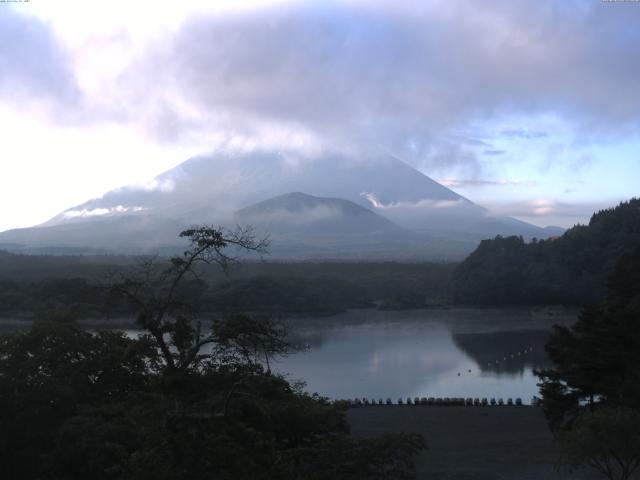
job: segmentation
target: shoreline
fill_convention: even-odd
[[[285,320],[313,321],[337,317],[348,317],[363,314],[383,315],[388,314],[406,314],[410,316],[417,313],[457,312],[462,313],[469,311],[492,313],[491,312],[529,313],[531,319],[542,320],[562,319],[575,316],[579,313],[580,307],[556,305],[539,305],[521,306],[507,305],[501,306],[457,304],[447,304],[445,305],[427,305],[417,308],[376,308],[370,307],[352,308],[337,312],[267,312],[266,315]],[[33,322],[38,315],[43,315],[44,313],[23,312],[0,317],[0,324]],[[118,317],[108,318],[90,317],[80,321],[81,324],[102,324],[107,325],[111,324],[135,326],[135,322],[124,323],[127,317]],[[203,321],[209,318],[233,314],[234,312],[207,312]],[[264,313],[257,311],[244,312],[245,313],[258,315]]]

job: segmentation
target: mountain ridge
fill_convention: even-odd
[[[66,210],[41,225],[0,233],[0,246],[11,244],[11,249],[26,251],[45,248],[88,248],[111,251],[150,252],[179,246],[176,236],[183,228],[197,224],[233,225],[235,213],[246,207],[291,192],[300,192],[312,196],[345,200],[370,211],[412,234],[438,239],[441,245],[453,244],[457,256],[470,252],[481,239],[495,236],[515,234],[529,238],[546,236],[544,229],[506,217],[491,217],[485,209],[437,182],[395,157],[382,155],[364,158],[333,154],[310,160],[281,153],[259,152],[235,155],[224,153],[196,156],[157,176],[144,187],[122,187]],[[442,258],[442,248],[431,251],[427,249],[418,255],[427,258]]]

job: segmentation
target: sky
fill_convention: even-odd
[[[568,226],[587,222],[593,212],[640,194],[640,2],[615,2],[596,0],[517,0],[327,1],[259,0],[95,2],[64,0],[32,0],[0,4],[0,231],[39,224],[66,209],[124,185],[144,185],[156,175],[197,154],[229,149],[291,151],[310,161],[332,151],[347,151],[363,158],[375,151],[390,153],[496,214],[510,215],[535,224]]]

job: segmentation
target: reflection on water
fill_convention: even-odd
[[[360,312],[323,319],[291,322],[295,340],[308,343],[311,348],[278,361],[277,369],[292,379],[304,379],[307,383],[307,390],[334,398],[374,397],[378,398],[419,397],[521,397],[526,404],[539,392],[533,370],[547,365],[544,345],[552,323],[570,323],[576,319],[570,314],[565,317],[539,318],[526,311],[453,309],[403,312]]]
[[[451,335],[455,345],[463,351],[475,361],[483,371],[498,373],[515,373],[522,374],[528,369],[537,369],[549,366],[549,362],[544,348],[550,332],[546,330],[519,330],[517,331],[510,331],[483,333],[459,333]]]
[[[553,323],[569,324],[576,321],[574,312],[538,313],[526,310],[453,308],[387,312],[362,310],[323,318],[297,318],[289,321],[292,342],[307,345],[308,349],[278,360],[274,368],[292,380],[305,380],[309,391],[333,398],[366,398],[451,397],[522,398],[525,403],[538,394],[537,379],[532,370],[548,365],[543,346]],[[7,329],[15,329],[24,322],[5,322]],[[133,337],[139,330],[130,329],[126,332]]]

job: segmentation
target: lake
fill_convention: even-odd
[[[539,395],[534,369],[548,366],[544,345],[553,324],[570,324],[576,320],[576,312],[561,309],[444,308],[403,311],[358,310],[328,317],[299,317],[286,319],[293,342],[307,346],[304,350],[276,360],[272,368],[293,381],[306,381],[306,391],[335,399],[360,398],[390,398],[395,402],[400,397],[439,397],[520,398],[528,404],[534,395]],[[13,329],[24,322],[0,321],[0,327]],[[140,331],[126,328],[129,335],[134,336]]]
[[[289,379],[306,381],[306,390],[333,398],[390,398],[395,402],[400,397],[470,397],[521,398],[527,404],[535,394],[539,396],[534,369],[549,366],[543,347],[553,323],[569,324],[576,320],[575,312],[550,310],[453,308],[406,311],[356,311],[325,318],[299,318],[288,321],[294,337],[309,347],[307,351],[300,352],[279,360],[275,368]]]

